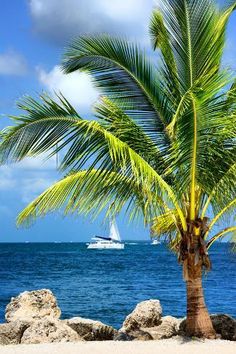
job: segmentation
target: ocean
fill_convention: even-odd
[[[0,322],[4,322],[4,310],[11,297],[15,296],[24,291],[45,288],[51,289],[57,298],[60,307],[62,311],[62,319],[77,316],[99,320],[118,328],[120,327],[124,319],[133,309],[138,302],[149,299],[160,299],[164,315],[170,315],[178,317],[184,317],[186,304],[185,285],[182,279],[181,269],[176,260],[176,256],[167,249],[165,245],[153,246],[147,242],[126,243],[124,250],[87,250],[85,243],[50,243],[0,244]],[[236,318],[236,255],[231,252],[229,243],[218,243],[211,249],[212,271],[204,275],[204,285],[207,305],[211,313],[226,313]]]

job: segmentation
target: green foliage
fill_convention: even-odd
[[[214,216],[205,229],[203,237],[208,240],[208,247],[222,237],[235,234],[235,226],[230,224],[216,235],[212,235],[215,226],[234,212],[236,196],[235,166],[236,146],[236,92],[234,74],[222,67],[221,61],[225,43],[225,34],[228,21],[236,6],[235,2],[221,11],[212,0],[162,0],[158,9],[154,10],[151,18],[150,33],[154,54],[162,56],[158,69],[138,45],[119,38],[113,38],[107,35],[79,37],[72,42],[63,57],[62,68],[66,74],[78,70],[88,73],[101,93],[101,98],[94,108],[94,120],[84,120],[61,94],[54,100],[44,94],[39,102],[27,96],[18,104],[23,114],[12,118],[14,124],[1,132],[0,162],[19,161],[26,157],[46,153],[49,157],[61,151],[62,158],[59,169],[67,175],[49,188],[21,212],[18,219],[19,224],[32,222],[36,217],[60,209],[66,213],[91,213],[95,218],[103,209],[110,218],[125,209],[132,220],[142,216],[146,224],[152,224],[151,230],[154,236],[166,237],[171,247],[175,249],[190,222],[197,224],[201,220],[205,226],[206,217],[213,212]]]

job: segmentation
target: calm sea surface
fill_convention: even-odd
[[[4,322],[4,310],[11,297],[16,295],[23,291],[44,288],[50,288],[56,296],[64,318],[79,316],[100,320],[118,328],[137,303],[146,299],[160,299],[164,314],[170,314],[181,318],[185,313],[185,287],[182,280],[181,267],[177,264],[175,255],[170,253],[163,245],[153,246],[144,242],[135,244],[126,244],[125,250],[86,250],[86,243],[0,244],[0,321]],[[227,313],[236,317],[236,255],[231,253],[229,245],[225,244],[218,244],[212,249],[211,256],[213,264],[213,270],[204,278],[204,284],[207,304],[211,313]]]

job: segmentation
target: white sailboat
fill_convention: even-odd
[[[151,245],[159,245],[161,242],[159,240],[155,239],[151,242]]]
[[[110,222],[110,230],[109,237],[97,236],[96,236],[92,238],[92,242],[88,244],[88,249],[124,249],[124,245],[125,244],[121,243],[121,239],[119,231],[115,220],[111,221]]]

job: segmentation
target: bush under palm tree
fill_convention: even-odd
[[[113,38],[107,35],[80,37],[72,42],[64,56],[62,67],[66,74],[79,70],[90,74],[102,95],[94,110],[95,120],[84,120],[63,96],[59,95],[57,101],[43,95],[40,102],[27,96],[18,106],[26,113],[13,118],[15,125],[3,130],[0,152],[1,162],[19,161],[28,156],[35,156],[46,152],[51,156],[63,150],[63,158],[59,166],[61,171],[66,171],[66,176],[49,188],[25,208],[18,217],[18,224],[27,223],[37,217],[61,208],[67,213],[91,213],[95,216],[105,209],[107,217],[113,217],[124,208],[132,220],[142,216],[146,225],[151,225],[153,235],[166,238],[171,248],[177,252],[187,286],[187,330],[189,335],[214,337],[215,333],[204,300],[202,286],[202,270],[211,268],[208,250],[217,239],[235,234],[236,226],[230,224],[232,217],[228,219],[227,227],[216,232],[216,228],[227,214],[231,215],[236,203],[235,160],[236,86],[233,75],[229,70],[223,69],[221,63],[228,20],[235,7],[235,2],[220,11],[212,0],[162,0],[160,6],[152,12],[150,32],[154,54],[151,61],[139,46],[119,38]]]

